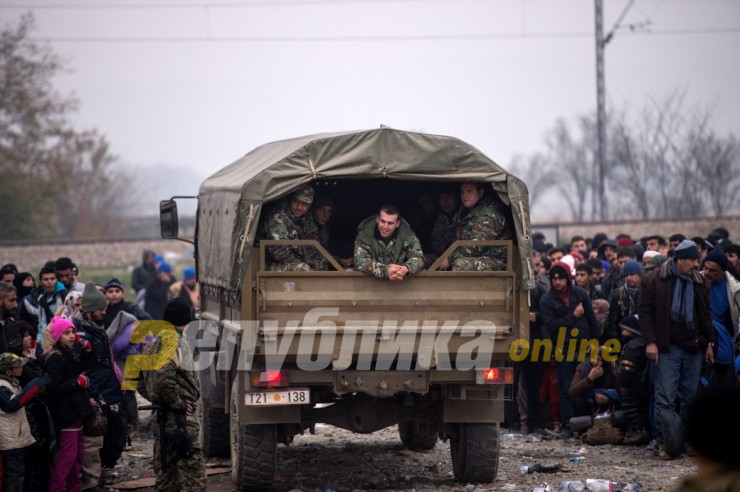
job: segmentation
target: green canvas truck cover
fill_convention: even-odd
[[[208,178],[199,189],[197,244],[199,279],[201,283],[231,291],[239,289],[257,231],[262,206],[284,196],[301,186],[318,179],[373,179],[384,178],[400,180],[447,182],[477,181],[490,183],[501,199],[511,207],[521,261],[522,289],[534,288],[534,273],[531,262],[528,192],[525,184],[474,147],[454,137],[426,134],[381,128],[374,130],[312,135],[274,142],[260,146]]]

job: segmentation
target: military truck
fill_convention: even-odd
[[[456,138],[382,128],[373,130],[306,136],[262,145],[205,180],[198,194],[195,252],[201,295],[200,326],[194,345],[201,365],[204,452],[209,456],[231,456],[233,478],[239,490],[270,488],[280,464],[276,462],[276,446],[323,423],[366,434],[397,424],[401,442],[411,450],[432,449],[440,438],[448,442],[456,481],[489,482],[496,476],[498,461],[498,424],[503,421],[503,402],[510,397],[513,374],[509,352],[514,339],[528,339],[528,290],[534,287],[527,187],[475,148]],[[443,187],[458,187],[461,181],[479,181],[504,208],[515,232],[513,241],[477,241],[475,245],[506,248],[506,270],[489,272],[436,271],[437,266],[458,247],[470,244],[457,240],[428,269],[395,283],[343,268],[317,240],[275,241],[260,240],[260,220],[276,202],[310,183],[318,192],[332,195],[335,205],[331,233],[350,248],[360,221],[376,212],[380,204],[394,202],[411,224],[417,218],[419,196],[432,196]],[[331,266],[328,271],[278,272],[266,268],[266,249],[277,244],[316,248]],[[162,237],[177,238],[177,207],[174,199],[161,202]]]

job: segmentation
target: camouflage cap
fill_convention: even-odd
[[[291,197],[296,199],[302,202],[310,205],[313,203],[315,191],[310,185],[302,188],[293,193]]]
[[[4,353],[0,355],[0,373],[3,373],[7,370],[25,365],[26,361],[26,357],[21,357],[15,354],[11,353]]]

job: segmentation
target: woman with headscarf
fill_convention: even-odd
[[[64,304],[61,311],[58,315],[63,318],[71,321],[75,314],[79,312],[81,308],[82,304],[82,292],[76,291],[70,291],[65,298]]]

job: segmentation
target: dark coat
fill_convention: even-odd
[[[135,292],[137,292],[142,289],[146,288],[147,284],[155,277],[155,269],[153,264],[142,262],[142,264],[134,269],[132,273],[131,284]]]
[[[597,320],[588,294],[581,288],[573,285],[569,301],[569,307],[565,305],[554,289],[550,289],[540,300],[540,311],[545,332],[555,344],[561,327],[566,327],[565,344],[571,339],[571,328],[578,328],[577,339],[587,339],[598,338],[599,329]],[[579,302],[583,305],[584,315],[578,319],[572,314]]]
[[[51,378],[52,382],[47,388],[47,401],[54,425],[57,431],[75,422],[83,420],[94,413],[87,391],[79,386],[77,378],[83,370],[83,362],[75,356],[72,350],[66,350],[55,347],[43,358],[43,365],[46,372]]]
[[[88,389],[90,395],[109,404],[118,404],[122,402],[121,384],[116,376],[114,366],[115,362],[112,353],[111,344],[105,331],[94,326],[89,321],[76,318],[74,322],[79,336],[84,340],[90,341],[92,347],[90,358],[86,360],[85,369],[91,385]]]
[[[572,398],[582,395],[593,389],[617,389],[617,368],[616,363],[603,361],[604,375],[595,381],[590,381],[587,377],[592,367],[588,358],[579,364],[575,372],[574,377],[569,388],[569,396]]]
[[[124,311],[132,315],[141,321],[144,320],[151,320],[152,318],[149,314],[139,307],[137,304],[125,301],[122,301],[114,305],[109,304],[106,310],[106,313],[103,319],[103,324],[106,329],[108,328],[118,314],[122,311]]]
[[[637,314],[637,304],[639,296],[639,289],[634,289],[630,296],[624,284],[611,292],[609,300],[609,312],[605,328],[605,339],[619,339],[621,329],[619,327],[620,322],[629,315]]]
[[[12,319],[7,319],[0,327],[0,353],[12,353],[20,356],[22,353],[22,349],[23,339],[21,330],[17,323]]]
[[[169,288],[173,282],[166,282],[155,276],[146,286],[144,310],[155,320],[161,320],[164,314],[165,309],[169,299]]]
[[[668,260],[661,267],[650,272],[642,279],[638,304],[638,314],[641,331],[645,344],[656,343],[660,352],[666,352],[670,349],[671,329],[671,309],[674,284],[676,280],[671,271],[670,266],[674,260]],[[696,318],[694,322],[700,333],[705,337],[707,342],[716,342],[716,337],[712,324],[709,308],[709,301],[710,283],[696,270],[693,274],[694,300],[696,304]]]

